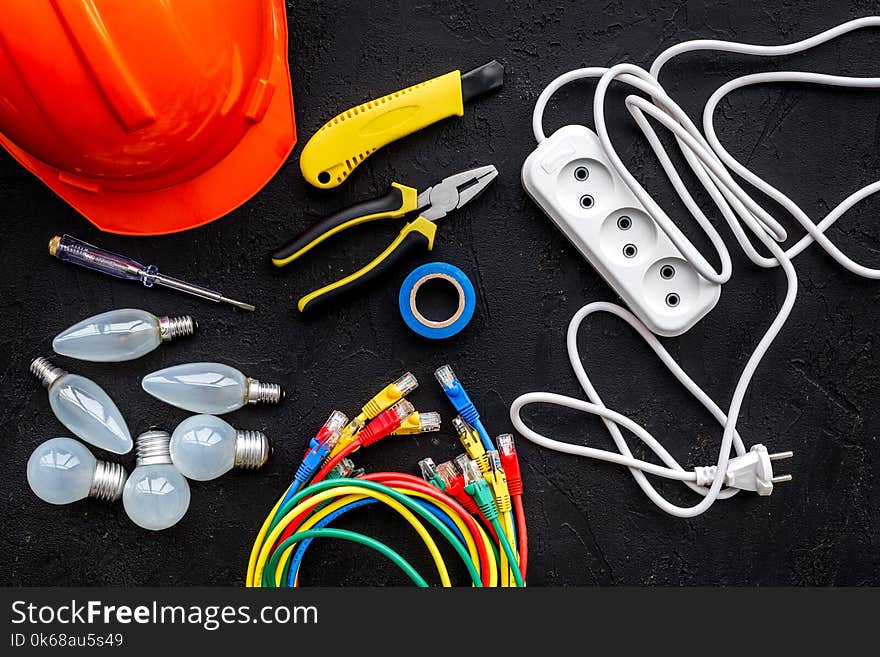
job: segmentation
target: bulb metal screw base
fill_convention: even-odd
[[[266,403],[269,404],[279,404],[284,396],[284,393],[278,384],[267,383],[261,382],[255,379],[249,378],[247,380],[246,393],[245,397],[248,404]]]
[[[101,500],[112,502],[121,498],[127,479],[127,474],[124,468],[121,464],[102,461],[97,461],[89,496]]]
[[[151,429],[141,434],[135,439],[136,461],[136,466],[171,464],[170,447],[171,434],[165,430],[159,429]]]
[[[54,365],[47,359],[43,357],[37,357],[30,363],[30,371],[34,376],[40,380],[44,387],[48,388],[57,380],[68,373],[68,372]]]
[[[158,318],[158,322],[160,337],[163,342],[170,341],[176,338],[190,336],[195,332],[197,325],[191,316],[185,316],[171,317],[163,316]]]
[[[234,467],[244,469],[257,469],[263,466],[268,460],[270,453],[270,448],[267,436],[263,432],[250,430],[238,430],[236,434],[234,463]]]

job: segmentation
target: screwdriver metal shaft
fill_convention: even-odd
[[[116,277],[127,280],[139,280],[146,287],[151,287],[155,284],[180,291],[218,303],[225,303],[249,311],[256,310],[253,305],[228,298],[215,291],[160,273],[155,265],[144,265],[130,258],[99,248],[68,235],[53,237],[49,243],[49,253],[56,258]]]

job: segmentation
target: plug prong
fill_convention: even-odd
[[[771,478],[771,484],[777,484],[792,481],[793,477],[791,474],[784,474],[786,475],[781,475]]]
[[[769,461],[775,461],[784,460],[792,458],[794,455],[794,451],[785,451],[783,452],[774,453],[769,455]]]

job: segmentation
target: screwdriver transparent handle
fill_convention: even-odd
[[[52,245],[54,249],[53,255],[61,260],[82,266],[123,279],[144,281],[144,267],[139,263],[127,257],[99,248],[68,235],[64,235],[57,242]]]
[[[49,251],[51,255],[63,261],[78,265],[123,279],[140,281],[145,287],[151,287],[155,284],[177,290],[220,303],[226,303],[251,312],[255,309],[253,305],[228,298],[215,291],[168,276],[161,274],[155,265],[146,266],[128,257],[99,248],[66,234],[61,237],[54,236],[49,244]]]

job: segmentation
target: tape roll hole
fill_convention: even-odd
[[[458,281],[448,275],[439,273],[424,277],[415,284],[410,295],[410,309],[420,323],[433,328],[444,328],[453,324],[464,313],[465,301],[464,291]]]

